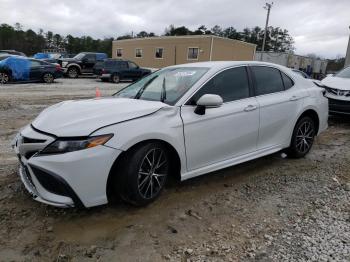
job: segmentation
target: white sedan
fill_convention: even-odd
[[[350,115],[350,67],[347,67],[336,74],[329,76],[322,80],[322,84],[325,88],[327,92],[326,95],[329,99],[329,109],[330,113],[335,114],[339,114]]]
[[[327,128],[328,112],[328,101],[323,95],[323,90],[312,83],[294,74],[291,70],[281,66],[258,62],[205,62],[166,67],[123,89],[111,97],[62,102],[45,109],[32,123],[21,130],[12,143],[20,162],[20,176],[26,188],[36,200],[59,207],[90,207],[108,203],[111,196],[118,196],[126,202],[139,206],[148,204],[159,196],[169,176],[174,175],[184,180],[283,150],[291,157],[303,157],[310,151],[315,136]]]

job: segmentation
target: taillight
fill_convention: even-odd
[[[107,72],[106,71],[103,67],[101,70],[102,75],[103,74]]]
[[[61,71],[62,69],[60,65],[58,63],[55,68],[56,71]]]

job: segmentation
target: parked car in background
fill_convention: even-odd
[[[25,186],[37,201],[60,207],[69,207],[73,206],[90,207],[107,203],[111,195],[117,195],[130,204],[141,206],[150,203],[159,196],[169,176],[174,175],[184,180],[244,162],[283,150],[291,157],[298,158],[305,156],[311,149],[315,137],[327,128],[328,112],[328,100],[323,95],[323,90],[309,81],[297,76],[288,68],[268,63],[254,62],[207,62],[179,65],[164,68],[128,86],[109,98],[101,98],[62,102],[45,109],[34,121],[19,132],[12,144],[21,164],[19,173]]]
[[[330,113],[335,114],[343,114],[350,115],[350,67],[348,67],[333,75],[329,75],[321,81],[322,84],[326,90],[326,95],[329,100],[329,109]]]
[[[22,56],[26,57],[26,55],[22,52],[21,52],[14,50],[0,50],[0,54],[8,54]]]
[[[151,70],[143,68],[141,68],[135,63],[131,61],[118,59],[107,59],[95,65],[93,73],[103,81],[110,81],[116,83],[118,83],[123,80],[130,80],[134,81],[139,79],[151,73]]]
[[[93,73],[93,69],[96,63],[100,61],[102,61],[107,58],[107,54],[103,53],[83,52],[78,54],[73,58],[64,58],[58,59],[58,63],[60,64],[65,75],[69,77],[70,78],[76,78],[80,75],[85,74],[91,74]]]
[[[304,78],[307,79],[311,79],[311,77],[307,74],[304,72],[300,70],[294,69],[292,69],[292,71],[298,74]]]
[[[34,59],[30,59],[25,57],[19,56],[9,56],[1,60],[1,55],[0,58],[0,84],[6,84],[10,82],[38,82],[53,83],[54,79],[58,78],[62,76],[62,71],[60,66]]]

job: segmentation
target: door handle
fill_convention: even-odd
[[[291,101],[295,101],[299,99],[300,98],[296,96],[292,96],[292,98],[291,96],[289,100]]]
[[[248,106],[244,108],[244,111],[249,112],[247,111],[252,111],[257,109],[257,106],[253,105],[248,105]]]

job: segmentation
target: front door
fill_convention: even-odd
[[[259,123],[259,108],[255,97],[251,97],[252,91],[248,79],[247,71],[246,67],[237,67],[224,70],[215,76],[199,89],[186,105],[181,107],[181,114],[184,126],[184,136],[186,148],[187,164],[188,171],[193,170],[246,154],[255,151],[257,143]],[[207,108],[204,115],[199,115],[194,112],[196,102],[203,94],[216,94],[221,96],[224,102],[222,106],[217,108]]]

